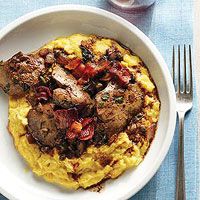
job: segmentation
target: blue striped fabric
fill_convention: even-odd
[[[99,7],[115,13],[125,18],[134,24],[150,38],[161,52],[170,68],[171,63],[172,45],[175,44],[192,44],[193,42],[192,13],[193,13],[192,7],[193,3],[191,0],[157,0],[156,4],[147,10],[143,12],[132,14],[123,13],[111,7],[106,1],[100,0],[68,0],[70,1],[62,0],[12,0],[8,1],[0,0],[0,28],[1,28],[18,17],[24,14],[34,10],[48,6],[70,3],[77,4],[84,4]],[[157,173],[145,187],[133,197],[130,200],[152,200],[156,199],[163,200],[170,200],[175,198],[175,176],[177,156],[177,128],[176,130],[175,136],[170,149],[166,158]],[[197,103],[197,97],[195,92],[194,99],[194,106],[190,114],[186,116],[185,141],[185,153],[186,175],[186,182],[187,200],[194,200],[198,199],[198,178],[197,141],[197,118],[196,118],[198,110]],[[0,200],[5,200],[4,196],[0,196]]]

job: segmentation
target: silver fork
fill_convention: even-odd
[[[178,153],[177,171],[176,178],[176,200],[185,200],[186,198],[185,187],[185,180],[184,159],[184,118],[186,113],[192,108],[193,94],[193,87],[192,66],[192,59],[191,50],[191,46],[190,44],[188,50],[186,50],[186,45],[184,45],[183,62],[183,75],[181,78],[181,60],[180,62],[181,52],[180,45],[178,45],[178,54],[177,58],[178,62],[176,65],[175,61],[176,57],[175,56],[175,49],[173,45],[173,56],[172,60],[173,74],[173,80],[176,92],[176,110],[178,114],[179,122],[179,132]],[[189,69],[187,70],[187,58],[188,56],[189,64]],[[189,70],[189,78],[187,81],[187,74]]]

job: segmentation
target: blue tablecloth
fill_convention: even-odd
[[[37,9],[52,5],[64,4],[68,3],[75,4],[84,4],[99,7],[115,13],[125,18],[142,30],[154,43],[160,51],[166,60],[167,64],[171,69],[171,63],[172,45],[181,44],[193,44],[192,12],[193,13],[192,8],[193,4],[192,0],[157,0],[154,6],[143,12],[127,14],[128,13],[123,13],[113,8],[104,0],[57,0],[12,0],[8,1],[0,0],[0,29],[18,17],[24,14]],[[175,179],[177,155],[177,130],[176,128],[175,136],[167,156],[157,173],[145,187],[133,197],[130,200],[152,200],[156,199],[163,200],[170,200],[175,198]],[[198,110],[197,105],[197,97],[195,92],[194,97],[194,104],[192,111],[186,116],[185,133],[185,154],[186,176],[186,183],[187,199],[193,200],[198,199],[198,181],[199,183],[198,174],[198,160],[197,151],[198,147],[197,132],[197,114]],[[6,199],[0,195],[0,200]]]

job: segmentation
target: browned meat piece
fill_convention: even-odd
[[[37,108],[33,109],[30,110],[27,117],[28,119],[28,131],[31,135],[32,133],[33,138],[37,141],[42,145],[52,147],[54,147],[56,143],[56,139],[58,138],[58,133],[53,113],[53,108],[52,104],[47,104],[43,105],[39,104]]]
[[[53,64],[55,61],[54,54],[53,53],[49,53],[46,55],[45,62],[45,63],[49,64]]]
[[[2,87],[6,93],[7,93],[12,96],[17,97],[23,96],[25,93],[27,91],[33,86],[38,83],[40,75],[45,72],[44,61],[44,60],[36,55],[26,55],[21,52],[19,52],[10,59],[2,64],[0,67],[0,71],[1,75],[0,80],[0,87]]]
[[[24,93],[24,91],[22,87],[17,84],[15,85],[9,77],[8,75],[6,63],[1,63],[0,66],[0,89],[1,87],[4,91],[6,93],[10,94],[12,96],[18,97],[23,95]]]
[[[67,74],[64,70],[64,69],[57,65],[55,65],[53,69],[52,74],[53,79],[55,79],[57,83],[60,87],[65,87],[63,88],[68,87],[74,85],[78,84],[77,83],[77,81],[71,74]]]
[[[92,104],[92,101],[90,97],[86,92],[82,91],[76,85],[75,84],[74,87],[67,87],[66,89],[58,88],[53,91],[53,98],[55,101],[55,103],[65,108],[73,107],[74,106],[79,105],[83,106]]]
[[[143,101],[143,93],[139,86],[136,84],[129,84],[127,89],[125,90],[120,88],[116,85],[109,83],[107,87],[96,95],[96,110],[99,121],[97,124],[97,132],[105,132],[110,136],[123,130],[127,125],[130,121],[133,116],[139,112],[142,107]]]
[[[68,61],[67,54],[64,49],[60,48],[57,48],[53,50],[55,59],[56,59],[56,63],[57,63],[63,66],[63,65],[67,65],[68,63]]]
[[[84,106],[89,105],[93,105],[93,102],[88,93],[84,91],[83,90],[80,85],[77,84],[77,80],[70,74],[66,74],[64,70],[60,67],[56,66],[53,71],[52,74],[52,76],[57,82],[61,88],[56,88],[58,89],[53,90],[53,98],[56,104],[61,106],[65,108],[68,108],[77,105]]]
[[[51,117],[54,115],[53,110],[55,106],[53,103],[41,104],[40,102],[37,107],[37,111],[38,111],[45,114],[49,115]]]

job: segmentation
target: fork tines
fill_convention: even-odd
[[[173,73],[172,75],[176,93],[188,93],[192,94],[193,83],[192,72],[192,62],[191,49],[191,45],[188,46],[188,49],[185,44],[183,48],[183,70],[181,70],[181,48],[179,44],[178,47],[178,53],[177,57],[178,63],[175,63],[176,57],[175,48],[173,45],[173,56],[172,61]],[[189,73],[189,77],[187,77],[187,73]],[[189,64],[189,68],[186,66],[188,66],[187,63]],[[178,70],[176,70],[176,66],[177,66]],[[175,78],[176,76],[177,73],[177,79]],[[187,50],[188,52],[188,57],[187,54]]]

